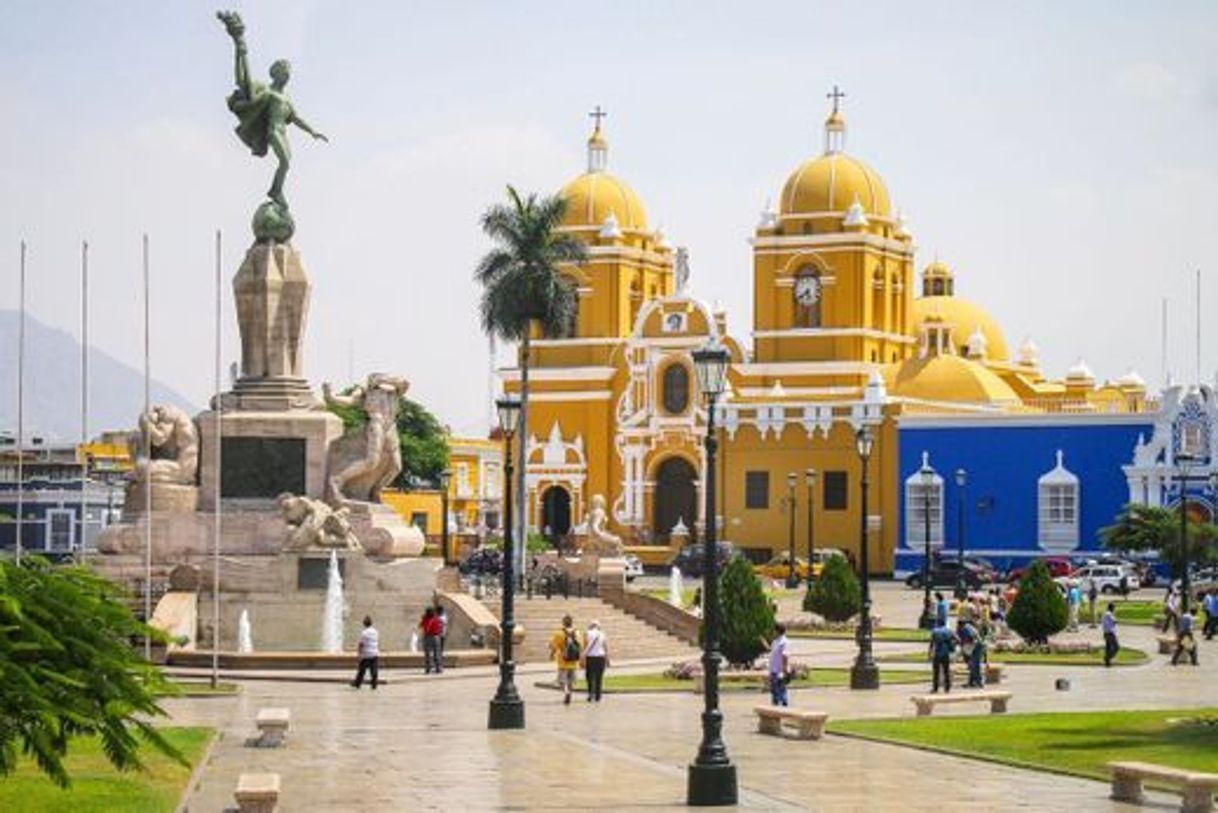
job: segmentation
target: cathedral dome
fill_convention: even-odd
[[[887,188],[880,176],[863,162],[842,153],[829,153],[803,162],[788,178],[783,188],[780,204],[780,213],[784,215],[807,214],[821,212],[844,212],[857,200],[866,215],[891,216],[891,206]]]
[[[952,342],[958,354],[967,355],[968,338],[979,330],[985,339],[986,358],[1001,361],[1009,360],[1009,349],[1002,328],[990,314],[976,304],[954,296],[924,296],[913,300],[910,320],[910,324],[918,324],[930,315],[939,315],[952,330]]]
[[[565,185],[558,193],[568,201],[568,207],[562,226],[575,228],[604,227],[612,215],[614,229],[625,231],[647,231],[646,211],[637,194],[626,184],[606,171],[608,144],[602,132],[599,120],[588,141],[588,170]]]
[[[1018,404],[1020,400],[1012,388],[996,375],[979,363],[955,356],[943,354],[911,359],[884,369],[885,384],[890,395],[928,401],[994,405]]]

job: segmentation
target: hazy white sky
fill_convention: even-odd
[[[240,3],[257,75],[279,56],[294,61],[291,93],[301,114],[333,140],[328,146],[298,136],[288,191],[299,224],[296,240],[314,281],[305,370],[314,383],[379,369],[401,372],[414,382],[412,393],[460,432],[484,428],[487,350],[477,325],[472,268],[486,246],[476,218],[509,184],[550,192],[582,169],[589,108],[598,103],[609,109],[610,169],[633,185],[674,243],[690,247],[694,293],[728,306],[732,332],[747,338],[751,319],[750,235],[760,210],[798,162],[820,150],[826,91],[836,81],[847,91],[848,150],[878,169],[917,237],[919,269],[936,254],[956,269],[958,293],[988,307],[1004,325],[1012,346],[1031,334],[1054,376],[1083,355],[1099,377],[1117,377],[1134,365],[1153,385],[1160,380],[1159,302],[1171,302],[1171,366],[1179,378],[1195,376],[1193,273],[1202,269],[1206,312],[1218,312],[1218,276],[1212,243],[1218,210],[1218,5],[1211,3],[716,3],[712,2]],[[211,388],[213,230],[224,231],[226,358],[236,358],[238,345],[228,285],[250,240],[248,219],[270,180],[271,162],[253,158],[236,139],[224,100],[232,86],[232,48],[209,3],[114,3],[10,2],[0,37],[0,307],[15,307],[18,239],[30,242],[28,304],[36,317],[75,331],[79,240],[91,241],[94,344],[140,365],[139,234],[150,233],[153,263],[153,374],[203,405]],[[1209,330],[1202,363],[1207,380],[1218,366],[1218,330]]]

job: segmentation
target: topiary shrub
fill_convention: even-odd
[[[1068,621],[1068,611],[1065,599],[1044,562],[1037,559],[1029,568],[1021,580],[1018,593],[1007,617],[1007,625],[1032,645],[1047,645],[1049,637],[1066,628]]]
[[[750,666],[767,648],[766,641],[773,636],[775,619],[773,609],[750,563],[742,557],[734,557],[727,563],[720,579],[721,633],[720,650],[729,664],[740,666]]]
[[[804,596],[803,607],[806,611],[815,613],[831,623],[841,623],[849,620],[861,612],[862,602],[861,587],[857,577],[845,559],[834,556],[827,560],[819,577],[811,585]]]

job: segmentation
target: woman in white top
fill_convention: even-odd
[[[603,677],[608,664],[608,654],[606,638],[596,619],[589,622],[585,639],[583,655],[589,702],[600,702],[602,693]]]

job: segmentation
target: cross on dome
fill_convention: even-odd
[[[830,93],[826,94],[826,98],[831,99],[832,101],[832,114],[837,114],[839,111],[840,100],[846,97],[845,92],[841,91],[839,87],[835,84],[834,84]]]
[[[602,120],[607,117],[608,113],[598,104],[588,115],[589,117],[594,119],[595,124],[594,129],[598,132],[601,128]]]
[[[607,142],[601,133],[602,120],[608,116],[607,112],[599,104],[587,115],[595,121],[593,132],[588,140],[588,172],[599,172],[604,171],[607,165]]]
[[[826,94],[826,98],[832,101],[832,110],[825,122],[825,154],[831,154],[844,152],[845,121],[840,111],[841,100],[847,95],[835,84],[830,93]]]

